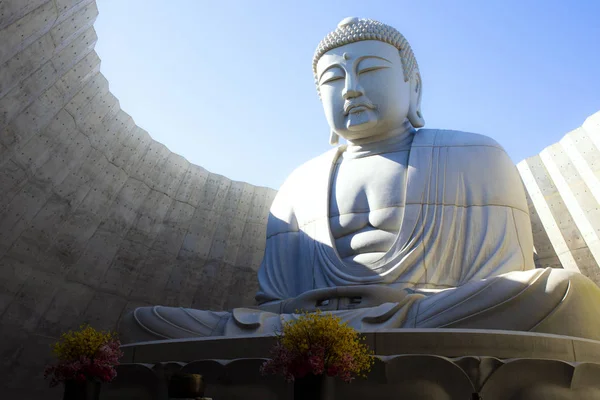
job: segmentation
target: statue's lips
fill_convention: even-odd
[[[349,107],[347,109],[345,113],[346,115],[356,113],[362,112],[367,110],[371,108],[366,105],[362,104],[355,104],[357,105],[352,105]]]

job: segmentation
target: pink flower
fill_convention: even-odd
[[[327,375],[331,377],[335,377],[337,375],[339,370],[338,370],[337,366],[333,365],[330,365],[327,369]]]
[[[90,379],[96,379],[102,382],[111,382],[117,375],[115,367],[119,364],[119,359],[123,354],[120,349],[120,344],[118,340],[111,340],[99,348],[94,357],[81,356],[74,360],[62,361],[55,365],[46,367],[44,374],[45,378],[51,378],[50,386],[56,386],[58,383],[70,380],[84,381]]]
[[[308,374],[321,375],[325,373],[330,376],[338,377],[344,381],[349,382],[362,372],[370,370],[370,362],[368,350],[358,344],[358,337],[343,326],[334,327],[336,323],[341,324],[334,318],[306,313],[296,321],[284,325],[283,334],[279,336],[277,341],[271,350],[270,359],[265,361],[261,367],[261,374],[278,374],[284,376],[289,382]],[[334,326],[333,330],[341,329],[342,335],[331,334],[330,326]]]
[[[323,373],[324,369],[324,360],[321,356],[315,355],[309,357],[308,362],[312,370],[312,373],[316,375],[320,375]]]
[[[307,360],[302,359],[298,359],[294,361],[290,367],[290,372],[295,376],[293,377],[301,378],[307,375],[310,371],[310,365]]]

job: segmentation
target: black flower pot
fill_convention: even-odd
[[[87,380],[82,382],[73,380],[69,380],[64,383],[64,391],[63,400],[99,400],[101,384],[100,382],[91,381]]]
[[[169,380],[168,392],[169,398],[175,399],[178,398],[200,398],[204,396],[205,387],[202,376],[198,374],[176,373]]]
[[[333,394],[334,384],[333,378],[323,375],[317,375],[309,374],[304,377],[295,379],[294,384],[294,400],[334,400]]]

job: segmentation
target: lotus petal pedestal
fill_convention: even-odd
[[[421,329],[415,330],[390,330],[365,333],[367,343],[375,352],[377,360],[367,379],[358,379],[350,384],[336,382],[335,399],[396,399],[400,397],[414,399],[471,399],[478,394],[485,400],[526,399],[600,399],[600,342],[564,336],[506,331]],[[102,390],[101,399],[126,399],[137,393],[144,393],[143,399],[166,399],[166,387],[169,376],[176,372],[201,374],[206,384],[206,396],[216,399],[246,399],[253,398],[280,400],[293,398],[293,385],[276,376],[261,376],[259,369],[276,339],[272,336],[191,339],[137,343],[124,346],[125,358],[115,381]]]

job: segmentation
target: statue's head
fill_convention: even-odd
[[[331,144],[337,144],[339,136],[351,141],[384,135],[403,126],[407,119],[416,128],[424,126],[424,121],[420,108],[422,89],[422,84],[416,60],[408,42],[396,29],[384,24],[370,19],[346,18],[338,24],[337,29],[326,36],[319,45],[313,59],[313,71],[318,91],[332,132],[330,140]]]

